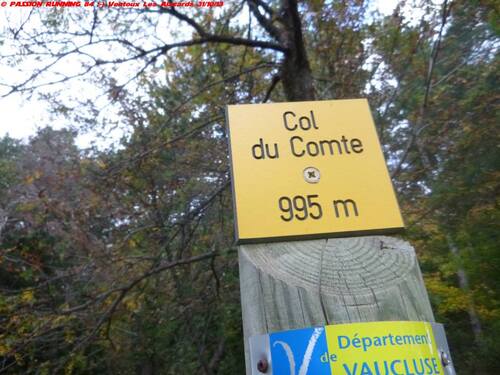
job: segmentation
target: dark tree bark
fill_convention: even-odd
[[[287,100],[292,101],[315,100],[315,93],[313,83],[312,74],[307,56],[302,29],[302,24],[298,9],[298,5],[296,0],[283,0],[282,5],[282,17],[284,29],[281,35],[282,42],[286,48],[281,74],[281,78],[284,90]]]

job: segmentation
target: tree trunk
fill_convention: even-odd
[[[461,262],[458,248],[452,238],[448,233],[446,236],[448,247],[453,257],[457,260],[458,264],[457,275],[459,287],[466,293],[468,294],[468,307],[467,311],[468,313],[472,331],[473,332],[476,343],[478,343],[482,334],[482,329],[480,321],[475,308],[475,305],[472,298],[469,294],[470,294],[470,288],[469,281]]]
[[[285,94],[288,101],[306,101],[315,99],[315,94],[312,75],[303,39],[302,26],[298,8],[297,0],[283,0],[282,5],[283,20],[285,25],[285,29],[282,35],[283,43],[288,50],[285,54],[282,67],[281,78]]]

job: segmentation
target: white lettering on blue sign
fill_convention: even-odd
[[[270,334],[273,374],[278,375],[312,375],[331,374],[330,366],[328,361],[317,360],[328,354],[325,331],[324,327],[314,328],[297,330],[281,332]],[[300,366],[297,373],[297,367],[300,363]]]

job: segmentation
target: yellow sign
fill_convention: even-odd
[[[227,107],[227,117],[229,125],[234,199],[236,218],[236,235],[239,243],[304,237],[309,238],[375,233],[388,233],[404,227],[397,202],[366,99],[357,99],[249,105],[232,105]]]
[[[455,374],[442,326],[435,323],[408,321],[380,321],[376,322],[339,324],[277,332],[250,337],[250,355],[254,363],[263,358],[263,349],[265,357],[269,358],[272,365],[272,373],[276,375],[286,374],[313,375],[432,375]],[[445,364],[446,372],[443,368],[442,358],[447,358]]]
[[[328,357],[324,356],[324,360],[330,363],[331,375],[342,374],[362,374],[379,375],[383,374],[400,375],[433,375],[444,374],[440,358],[440,354],[437,349],[431,324],[424,322],[412,322],[398,321],[396,322],[380,322],[334,325],[326,326],[326,339],[328,350]]]

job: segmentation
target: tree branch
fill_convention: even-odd
[[[265,103],[268,101],[272,92],[281,79],[281,77],[278,73],[277,75],[274,75],[270,86],[268,89],[262,102]]]
[[[259,22],[259,23],[276,41],[281,41],[282,37],[281,33],[278,28],[273,25],[272,19],[268,19],[260,12],[258,8],[260,3],[255,0],[247,0],[248,5],[251,11]]]
[[[209,35],[201,25],[191,18],[186,15],[179,12],[173,7],[161,7],[160,9],[160,13],[167,13],[188,24],[193,27],[200,36],[205,37]]]
[[[419,151],[419,155],[422,160],[423,165],[429,177],[432,177],[429,173],[431,166],[430,160],[423,149],[418,137],[422,131],[431,124],[423,125],[426,114],[432,83],[432,77],[444,29],[451,7],[447,7],[447,0],[444,0],[442,7],[442,15],[440,28],[437,39],[434,43],[428,65],[428,70],[426,78],[424,99],[420,108],[419,116],[414,127],[412,127],[412,133],[404,152],[395,170],[391,175],[391,178],[395,178],[400,173],[402,166],[406,159],[413,144],[416,143]]]

